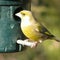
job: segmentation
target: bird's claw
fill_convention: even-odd
[[[32,43],[31,48],[35,48],[37,46],[38,42],[33,42],[33,45]]]

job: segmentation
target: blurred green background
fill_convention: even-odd
[[[41,22],[46,26],[48,30],[58,38],[60,38],[60,0],[32,0],[31,6],[31,10],[39,22]],[[28,47],[24,50],[20,52],[12,53],[4,53],[6,54],[2,53],[4,54],[0,53],[0,60],[60,60],[60,43],[53,40],[51,41],[52,40],[48,40],[44,41],[41,45],[40,43],[36,48],[32,48]]]

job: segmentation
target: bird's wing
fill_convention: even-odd
[[[43,25],[41,25],[41,28],[40,33],[44,34],[42,35],[44,36],[49,39],[49,38],[53,38],[55,36],[49,32],[47,28]]]
[[[37,23],[36,23],[32,25],[35,31],[39,33],[40,33],[41,26]]]
[[[50,38],[54,37],[47,29],[46,27],[41,24],[37,23],[34,25],[34,27],[36,32],[40,33],[41,37],[44,38],[42,37],[46,38]]]

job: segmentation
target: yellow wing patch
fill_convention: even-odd
[[[49,32],[45,32],[45,34],[50,35],[50,33]]]

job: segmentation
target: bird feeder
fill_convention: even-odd
[[[30,1],[28,0],[0,0],[0,52],[14,52],[21,51],[22,47],[22,46],[17,44],[16,42],[18,38],[23,39],[23,35],[20,29],[20,26],[19,23],[15,20],[19,20],[19,18],[14,15],[16,13],[20,11],[25,9],[25,10],[29,9],[30,11]]]

